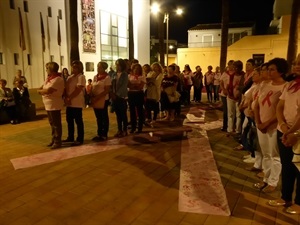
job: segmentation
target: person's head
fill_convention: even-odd
[[[168,74],[170,75],[174,75],[175,73],[176,66],[174,65],[169,65],[168,68]]]
[[[300,76],[300,55],[299,53],[296,59],[292,64],[292,73],[298,75],[296,76]]]
[[[125,61],[121,58],[117,59],[115,63],[116,67],[116,71],[118,72],[122,72],[126,71],[127,67],[127,65]]]
[[[253,71],[255,67],[255,60],[251,58],[252,59],[248,59],[246,62],[246,71],[249,72]]]
[[[163,73],[163,69],[160,63],[156,62],[154,62],[151,66],[152,71],[153,71],[158,74]]]
[[[79,74],[83,74],[83,68],[84,70],[83,64],[82,62],[78,60],[74,60],[72,63],[72,73],[76,75]]]
[[[17,77],[21,77],[22,75],[22,70],[18,69],[16,73],[16,75]]]
[[[260,74],[261,80],[267,80],[269,79],[268,68],[268,63],[266,62],[267,63],[263,63],[260,67]]]
[[[233,67],[234,61],[235,60],[229,60],[227,64],[227,70],[229,71],[233,71],[234,69],[234,65]]]
[[[242,61],[238,60],[236,61],[234,61],[233,66],[234,69],[236,73],[240,73],[243,69],[243,65]]]
[[[191,72],[191,68],[190,68],[189,64],[187,64],[184,66],[184,70],[187,72]]]
[[[100,75],[100,73],[104,73],[107,69],[108,68],[108,64],[106,62],[102,61],[100,61],[97,65],[97,71]]]
[[[288,71],[288,61],[283,58],[273,58],[267,63],[269,64],[268,67],[269,77],[272,81],[273,80],[280,78],[284,78]]]
[[[213,67],[210,65],[207,67],[208,71],[212,71]]]
[[[252,81],[255,83],[259,83],[261,80],[261,67],[258,67],[254,68],[252,77]]]
[[[8,82],[4,79],[0,79],[0,88],[3,89],[4,89],[7,83]]]
[[[202,70],[202,69],[199,65],[195,67],[195,68],[197,72],[201,72]]]
[[[88,79],[88,84],[91,84],[92,83],[92,79]]]
[[[68,69],[67,68],[63,68],[62,73],[64,77],[65,75],[65,77],[69,75]]]
[[[215,70],[217,71],[215,72],[220,72],[220,67],[218,66],[216,66]]]
[[[143,75],[143,69],[141,65],[139,64],[134,64],[132,68],[132,74],[134,75],[138,75],[139,76]]]
[[[59,65],[55,62],[48,62],[46,65],[47,74],[49,75],[51,74],[58,73]]]
[[[143,71],[146,76],[151,70],[151,66],[148,64],[144,64],[143,67]]]

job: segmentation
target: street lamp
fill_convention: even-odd
[[[169,12],[165,12],[164,15],[164,19],[163,23],[167,24],[166,25],[166,66],[168,66],[168,61],[169,45]],[[160,12],[160,5],[156,4],[158,3],[153,3],[151,7],[151,10],[153,14],[156,14]],[[176,14],[178,15],[182,15],[183,11],[181,8],[179,8],[176,10]]]

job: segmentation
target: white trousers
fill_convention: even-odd
[[[263,158],[262,161],[262,168],[264,172],[265,175],[263,181],[268,184],[276,187],[278,183],[281,172],[281,164],[277,142],[277,130],[268,131],[268,132],[264,134],[258,129],[257,128],[257,132],[259,143]]]
[[[238,106],[238,102],[235,101],[229,98],[227,98],[227,102],[228,120],[228,125],[227,132],[233,132],[234,128],[235,128],[236,133],[241,133],[241,113]],[[234,124],[235,120],[237,122]]]

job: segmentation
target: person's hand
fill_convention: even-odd
[[[262,133],[266,133],[268,128],[267,123],[259,123],[258,125],[257,123],[257,127]]]
[[[284,136],[282,138],[282,142],[285,146],[290,147],[296,144],[298,140],[297,136],[292,133],[288,134],[284,134]]]
[[[71,104],[71,99],[68,97],[67,96],[64,100],[66,106],[70,106]]]

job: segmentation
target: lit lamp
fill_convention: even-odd
[[[162,22],[166,23],[166,64],[168,67],[168,61],[169,45],[169,14],[170,13],[166,12],[164,14],[164,21]],[[160,12],[160,5],[157,3],[153,3],[151,7],[151,10],[153,14],[156,14]],[[176,13],[177,15],[181,15],[183,12],[183,10],[179,8],[176,11]]]

